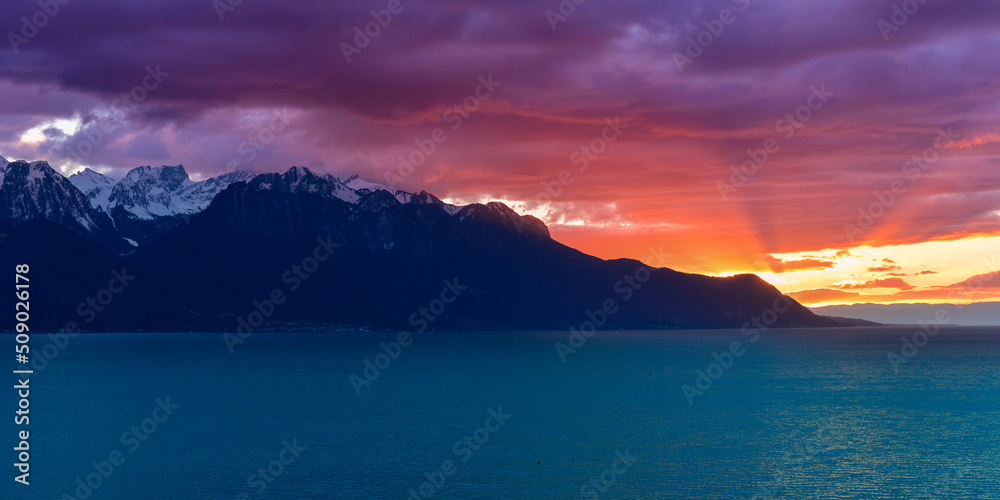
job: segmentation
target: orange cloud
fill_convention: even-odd
[[[779,273],[814,270],[822,270],[829,269],[835,266],[833,261],[810,258],[797,260],[782,260],[769,256],[768,262],[775,273]]]
[[[993,273],[983,274],[975,276],[963,281],[944,288],[953,289],[965,290],[976,289],[1000,289],[1000,272],[995,272]]]
[[[876,273],[895,271],[901,269],[901,266],[891,265],[885,266],[867,268],[869,272]]]
[[[797,301],[807,305],[838,302],[843,303],[848,303],[859,302],[865,297],[858,292],[848,292],[826,288],[789,293],[788,295]]]
[[[884,279],[878,279],[859,284],[851,284],[839,285],[838,288],[847,290],[872,289],[893,288],[903,290],[910,290],[915,287],[901,278],[886,278]]]

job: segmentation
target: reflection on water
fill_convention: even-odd
[[[282,498],[402,498],[429,492],[431,498],[831,498],[1000,498],[1000,370],[1000,337],[995,329],[945,329],[895,373],[887,353],[899,352],[904,329],[774,330],[752,345],[690,405],[682,390],[741,334],[737,331],[685,332],[599,332],[563,364],[554,346],[568,333],[424,334],[390,360],[378,359],[378,375],[358,394],[351,382],[396,334],[256,334],[231,355],[218,334],[80,335],[32,383],[32,498],[74,497],[77,484],[118,449],[125,460],[92,491],[92,498]],[[122,437],[151,416],[158,397],[179,407],[134,449]],[[499,426],[490,413],[510,415]],[[294,441],[298,456],[283,451]],[[8,390],[8,409],[16,403]]]

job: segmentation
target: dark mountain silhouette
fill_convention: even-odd
[[[641,262],[625,259],[605,261],[553,241],[540,220],[519,215],[501,203],[453,207],[424,192],[406,197],[406,204],[389,191],[374,188],[357,191],[359,199],[347,201],[318,188],[300,189],[301,183],[257,180],[235,183],[219,193],[202,213],[122,258],[54,224],[41,221],[19,225],[0,246],[3,265],[11,265],[24,255],[30,255],[40,287],[61,288],[36,321],[36,328],[60,328],[69,321],[82,319],[76,306],[106,286],[114,270],[124,267],[136,278],[113,299],[113,304],[84,327],[91,330],[232,331],[255,310],[273,329],[340,326],[411,330],[424,326],[439,330],[566,329],[594,319],[605,329],[739,328],[778,303],[784,312],[776,315],[774,326],[840,326],[836,320],[817,316],[754,275],[716,278],[645,267]],[[420,315],[420,307],[428,308],[449,286],[461,292],[454,302]],[[614,301],[613,313],[597,313],[607,301]],[[284,299],[280,304],[269,304],[277,289]],[[327,260],[308,262],[311,257],[329,255]]]
[[[80,315],[76,312],[84,303],[82,310],[87,310],[86,299],[94,296],[107,287],[115,272],[121,270],[125,264],[123,259],[101,246],[56,223],[42,219],[34,219],[11,228],[3,227],[0,232],[7,235],[0,242],[0,267],[11,275],[10,292],[1,294],[0,307],[13,312],[15,299],[13,274],[17,265],[29,264],[28,278],[30,325],[33,330],[50,331],[62,328],[70,321],[76,321],[81,328],[92,328],[85,320],[92,317],[88,314]],[[132,316],[132,311],[123,310],[119,305],[112,302],[103,313],[104,321],[100,329],[111,328],[119,322],[114,318]],[[9,329],[14,326],[8,322],[4,328]]]

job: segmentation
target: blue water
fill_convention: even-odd
[[[682,391],[734,341],[748,340],[738,331],[647,332],[599,332],[562,362],[554,346],[568,333],[444,333],[419,335],[359,396],[350,382],[395,334],[255,334],[230,354],[219,334],[80,335],[31,380],[31,487],[13,483],[14,467],[7,467],[0,499],[76,498],[77,478],[101,484],[89,492],[92,499],[343,498],[408,498],[423,485],[430,498],[666,498],[691,499],[778,498],[1000,498],[1000,328],[945,328],[894,370],[887,353],[899,351],[915,329],[772,330],[750,345],[704,391],[689,402]],[[7,390],[1,408],[4,449],[13,448],[14,394]],[[105,479],[93,469],[117,450],[119,462]],[[154,407],[166,398],[177,407],[169,416]],[[2,352],[8,352],[14,338],[1,336]],[[37,350],[49,342],[40,334],[32,341]],[[145,441],[125,435],[136,425]],[[267,467],[268,482],[250,476]],[[1,461],[10,463],[14,453],[5,451]],[[286,442],[300,449],[282,453]]]

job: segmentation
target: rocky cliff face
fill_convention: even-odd
[[[87,197],[67,179],[43,161],[34,162],[16,161],[1,166],[2,175],[0,185],[0,218],[13,225],[36,219],[44,219],[62,225],[72,231],[117,251],[127,250],[128,245],[118,234],[108,214],[94,208]]]
[[[102,174],[87,169],[70,177],[70,181],[85,194],[93,207],[108,214],[114,223],[119,234],[137,246],[163,234],[183,223],[192,215],[204,210],[218,193],[234,182],[246,182],[254,177],[252,173],[240,171],[232,172],[198,182],[192,181],[182,165],[155,167],[145,166],[131,169],[122,180],[116,182]]]

